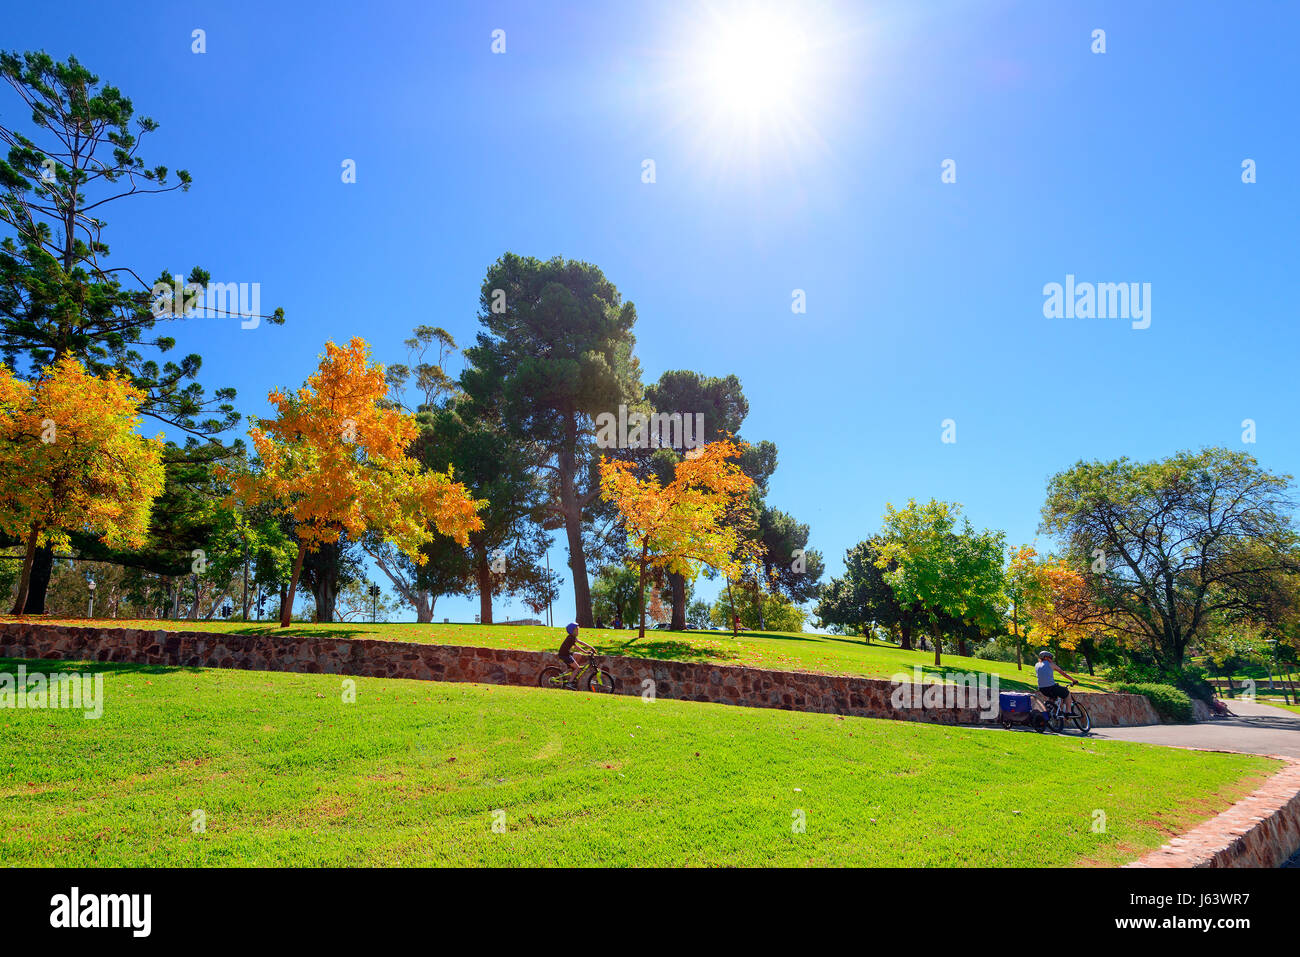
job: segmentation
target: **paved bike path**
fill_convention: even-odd
[[[1300,716],[1280,708],[1237,700],[1227,702],[1233,716],[1187,725],[1150,725],[1094,729],[1090,736],[1106,739],[1132,741],[1196,749],[1237,751],[1264,754],[1278,754],[1300,759]]]

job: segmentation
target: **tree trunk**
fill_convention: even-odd
[[[1016,645],[1017,657],[1017,670],[1023,670],[1023,657],[1022,642],[1018,633],[1018,604],[1013,601],[1013,639]]]
[[[958,640],[958,656],[963,657],[967,657],[967,644],[964,636],[959,635]]]
[[[244,552],[244,566],[242,586],[242,615],[243,621],[247,622],[249,614],[249,592],[248,588],[249,574],[249,554],[246,542]]]
[[[303,562],[305,551],[305,545],[300,540],[290,582],[287,591],[287,595],[281,603],[280,627],[286,628],[290,626],[292,618],[292,610],[296,594],[296,589]]]
[[[334,623],[337,602],[339,573],[343,549],[341,541],[320,544],[313,550],[310,571],[312,591],[315,603],[315,620],[320,623]]]
[[[683,576],[670,572],[668,576],[671,591],[672,613],[670,628],[675,631],[686,631],[686,580]]]
[[[54,549],[48,545],[37,548],[29,576],[27,594],[23,614],[45,614],[48,585],[52,576],[54,560]]]
[[[18,590],[13,608],[11,613],[15,615],[23,614],[28,602],[28,596],[32,578],[32,574],[37,552],[38,527],[34,524],[29,532],[25,551],[25,555],[18,585]]]
[[[434,601],[430,599],[429,592],[417,590],[414,594],[415,600],[414,604],[417,615],[417,623],[431,623],[433,619],[433,613],[435,605]]]
[[[486,549],[481,549],[476,552],[475,556],[477,579],[480,601],[480,623],[493,624],[492,601],[492,594],[493,590],[490,565]]]
[[[728,575],[727,580],[727,585],[728,601],[730,606],[733,629],[733,639],[738,637],[736,622],[738,615],[733,595],[732,584],[730,577]]]
[[[561,504],[569,550],[569,562],[573,578],[575,605],[575,621],[582,628],[594,628],[594,622],[585,554],[583,549],[581,508],[575,487],[577,426],[575,414],[566,415],[565,428],[565,442],[558,456],[559,479]]]
[[[934,644],[934,666],[941,666],[941,645],[942,643],[939,624],[936,622],[931,622],[931,637]]]
[[[644,542],[639,569],[639,587],[638,591],[640,602],[639,627],[638,638],[644,638],[645,632],[646,605],[645,594],[646,565],[648,552],[648,539]]]
[[[901,637],[900,650],[913,650],[912,636],[913,626],[909,623],[902,623],[900,626]]]

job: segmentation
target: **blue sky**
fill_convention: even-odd
[[[148,274],[203,265],[220,281],[260,282],[263,307],[284,306],[286,326],[242,331],[233,321],[197,320],[180,328],[178,350],[202,353],[204,385],[238,387],[241,412],[262,414],[269,387],[301,383],[329,338],[367,337],[381,361],[403,360],[401,342],[418,323],[444,325],[464,346],[473,341],[479,282],[502,251],[596,262],[638,308],[638,354],[648,383],[670,367],[740,376],[751,405],[745,435],[776,441],[781,453],[769,500],[812,525],[812,541],[838,573],[844,549],[876,529],[885,503],[933,497],[960,501],[975,524],[1005,529],[1011,542],[1033,540],[1047,477],[1081,458],[1151,458],[1206,445],[1242,446],[1242,419],[1257,421],[1256,456],[1273,470],[1297,473],[1294,295],[1298,186],[1294,43],[1300,7],[1282,3],[789,3],[780,5],[801,64],[797,91],[754,116],[747,135],[701,76],[735,31],[765,12],[766,3],[60,3],[58,16],[32,5],[7,10],[3,47],[76,55],[162,125],[142,155],[194,175],[192,191],[123,205],[109,217],[113,255]],[[1122,319],[1045,319],[1042,286],[1070,274],[1082,281],[1151,283],[1151,327],[1135,331]],[[471,621],[477,600],[442,598],[436,616]],[[1258,183],[1242,184],[1241,162],[1256,161]],[[206,30],[206,54],[191,53],[192,30]],[[806,291],[807,313],[791,313],[792,290]],[[341,183],[343,160],[356,160],[357,183]],[[941,421],[956,420],[957,442],[941,442]],[[1093,30],[1106,30],[1106,53],[1091,53]],[[956,183],[941,183],[943,160],[956,161]],[[567,582],[555,618],[573,616]],[[642,183],[643,159],[655,160],[656,182]],[[506,53],[490,51],[495,29],[505,30]],[[0,111],[12,118],[16,100],[0,90]]]

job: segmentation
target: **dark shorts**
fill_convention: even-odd
[[[566,637],[559,650],[558,654],[562,661],[571,666],[573,665],[574,661],[572,654],[572,649],[576,640],[576,636],[571,635]]]
[[[1067,688],[1057,684],[1046,687],[1041,687],[1038,689],[1040,693],[1049,698],[1058,699],[1063,699],[1067,697],[1069,693]]]

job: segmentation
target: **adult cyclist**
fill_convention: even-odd
[[[1058,710],[1064,711],[1067,707],[1070,691],[1056,682],[1055,675],[1059,673],[1069,680],[1071,686],[1079,682],[1056,664],[1053,653],[1049,650],[1043,649],[1038,654],[1039,660],[1035,667],[1039,692],[1051,701],[1059,702]]]

